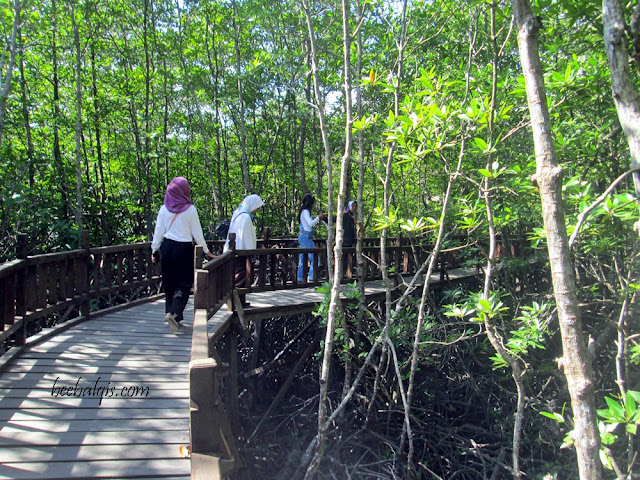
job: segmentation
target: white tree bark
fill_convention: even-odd
[[[9,60],[6,72],[3,77],[2,68],[2,59],[0,56],[0,141],[1,143],[4,124],[4,120],[6,111],[6,104],[11,90],[13,74],[18,46],[17,40],[21,22],[21,13],[22,9],[26,3],[19,0],[14,0],[12,7],[14,14],[11,36],[9,40]]]
[[[636,169],[640,167],[640,94],[631,78],[629,65],[630,59],[627,47],[627,39],[625,27],[623,6],[619,0],[603,0],[603,18],[605,46],[609,64],[613,97],[620,123],[627,137],[631,159],[631,169]],[[633,176],[637,201],[640,207],[640,173],[636,172]]]

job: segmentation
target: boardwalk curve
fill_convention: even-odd
[[[0,478],[26,479],[117,478],[190,478],[190,462],[179,455],[179,446],[189,444],[189,415],[188,362],[190,356],[192,307],[185,313],[185,327],[178,335],[170,332],[163,321],[165,301],[156,301],[87,321],[24,351],[0,377]]]

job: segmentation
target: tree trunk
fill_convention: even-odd
[[[51,11],[52,9],[52,42],[51,47],[52,65],[53,107],[53,163],[59,176],[61,198],[62,208],[61,217],[66,220],[70,217],[69,206],[68,189],[65,165],[62,156],[60,145],[60,126],[61,121],[60,100],[60,87],[58,71],[57,38],[57,4],[56,0],[52,0]]]
[[[613,97],[620,123],[627,137],[631,159],[631,168],[636,169],[640,167],[640,95],[631,77],[629,68],[630,60],[627,48],[627,39],[625,27],[623,6],[619,0],[603,0],[603,18],[605,47],[609,62]],[[633,177],[637,202],[640,207],[640,173],[636,172]]]
[[[306,136],[307,124],[308,122],[307,107],[311,102],[311,72],[307,72],[305,80],[305,87],[304,89],[306,104],[300,119],[299,146],[298,144],[298,163],[300,188],[303,195],[310,193],[306,180],[305,163],[304,149]]]
[[[144,188],[144,206],[145,224],[147,227],[147,234],[149,238],[153,236],[153,231],[154,213],[152,209],[151,159],[151,123],[150,114],[151,92],[151,67],[148,36],[149,36],[149,19],[151,6],[149,0],[144,0],[144,7],[143,30],[143,38],[145,62],[145,94],[144,117],[144,152],[143,156]]]
[[[224,205],[222,194],[222,173],[221,169],[222,159],[221,142],[220,127],[221,123],[220,118],[219,77],[220,77],[218,59],[218,55],[216,47],[216,33],[214,29],[211,33],[211,43],[209,40],[209,29],[212,25],[209,16],[207,16],[207,33],[205,36],[205,43],[207,54],[209,69],[213,82],[213,101],[215,108],[215,136],[216,134],[215,169],[216,179],[212,181],[212,196],[218,198],[218,202],[212,202],[213,204],[217,203],[216,208],[216,215],[221,219],[224,215],[223,209]]]
[[[3,79],[0,71],[0,141],[1,143],[4,124],[4,120],[6,111],[6,104],[11,90],[12,84],[13,73],[18,46],[18,36],[21,20],[21,12],[23,5],[20,0],[14,0],[12,7],[14,16],[11,36],[8,43],[9,57],[9,62],[7,66],[7,73]]]
[[[24,69],[24,43],[21,35],[21,31],[19,31],[19,46],[21,54],[19,65],[21,95],[22,107],[26,141],[27,145],[27,152],[29,184],[30,189],[33,190],[35,178],[34,153],[35,150],[33,142],[29,106],[29,97],[27,89],[26,79]],[[35,201],[32,190],[29,196],[31,202]],[[32,203],[32,207],[36,205]]]
[[[76,161],[76,213],[75,217],[79,235],[83,228],[82,167],[82,102],[83,98],[82,91],[82,57],[78,26],[75,17],[75,10],[72,1],[68,4],[71,20],[76,58],[76,114],[75,137],[76,149],[75,153]]]
[[[94,125],[96,140],[96,149],[97,163],[99,178],[98,177],[100,192],[100,217],[102,245],[107,245],[109,240],[109,225],[107,222],[105,206],[106,200],[106,186],[104,174],[104,168],[102,154],[102,131],[100,109],[98,98],[98,90],[94,46],[93,41],[90,46],[91,62],[92,89],[93,95],[94,121]]]
[[[205,121],[196,94],[195,89],[192,83],[189,79],[191,78],[186,60],[184,56],[183,35],[182,27],[180,33],[180,57],[186,82],[187,89],[192,100],[194,108],[197,114],[199,127],[203,144],[203,156],[205,172],[209,179],[212,189],[212,193],[215,209],[219,215],[222,210],[215,182],[210,164],[209,153],[209,138],[205,126]]]
[[[232,1],[233,9],[233,22],[234,40],[236,60],[236,69],[238,92],[238,96],[240,112],[240,135],[241,157],[241,164],[243,177],[244,195],[249,195],[251,189],[246,149],[245,112],[243,94],[243,86],[241,72],[241,62],[239,42],[239,28],[237,20],[237,2],[234,0]]]
[[[542,67],[539,56],[538,38],[540,22],[533,14],[528,0],[512,0],[518,35],[518,45],[525,82],[533,136],[537,168],[535,177],[540,193],[545,231],[547,238],[553,285],[558,314],[563,347],[562,365],[568,384],[575,425],[572,435],[576,448],[580,478],[584,480],[600,480],[602,473],[599,457],[600,441],[597,427],[593,381],[592,360],[583,336],[582,325],[565,224],[562,194],[562,169],[557,166],[551,131]]]

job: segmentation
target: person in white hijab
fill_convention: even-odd
[[[264,201],[257,195],[253,194],[246,197],[240,205],[234,212],[231,219],[228,233],[224,248],[225,252],[229,250],[229,238],[232,233],[236,234],[235,243],[236,250],[252,250],[257,248],[257,242],[255,228],[252,221],[255,217],[256,211],[264,205]],[[247,266],[246,257],[241,257],[235,266],[235,284],[236,288],[241,288],[246,286],[247,276]],[[240,295],[241,303],[244,308],[250,305],[245,299],[245,295]]]
[[[257,210],[264,205],[264,201],[257,195],[253,194],[246,197],[240,205],[234,212],[231,219],[224,250],[226,252],[229,248],[229,237],[231,233],[236,233],[235,246],[236,250],[251,250],[256,248],[257,244],[255,228],[252,221],[255,217]]]

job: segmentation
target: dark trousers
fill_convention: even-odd
[[[194,279],[194,248],[192,242],[178,242],[164,238],[160,249],[161,253],[161,270],[166,300],[165,312],[176,314],[176,320],[180,322],[183,318],[183,313],[189,298]]]
[[[352,276],[348,278],[355,278],[355,267],[356,265],[355,252],[343,252],[343,278],[347,278],[349,264],[351,260],[351,265],[352,269],[351,272]],[[351,245],[343,245],[343,247],[351,247]]]
[[[238,288],[243,288],[247,287],[247,257],[241,257],[236,259],[235,268],[234,267],[235,287]],[[246,295],[240,295],[240,299],[243,304],[246,302]],[[249,273],[252,277],[253,267],[253,263],[251,263],[249,267]],[[248,279],[251,280],[251,278]]]

